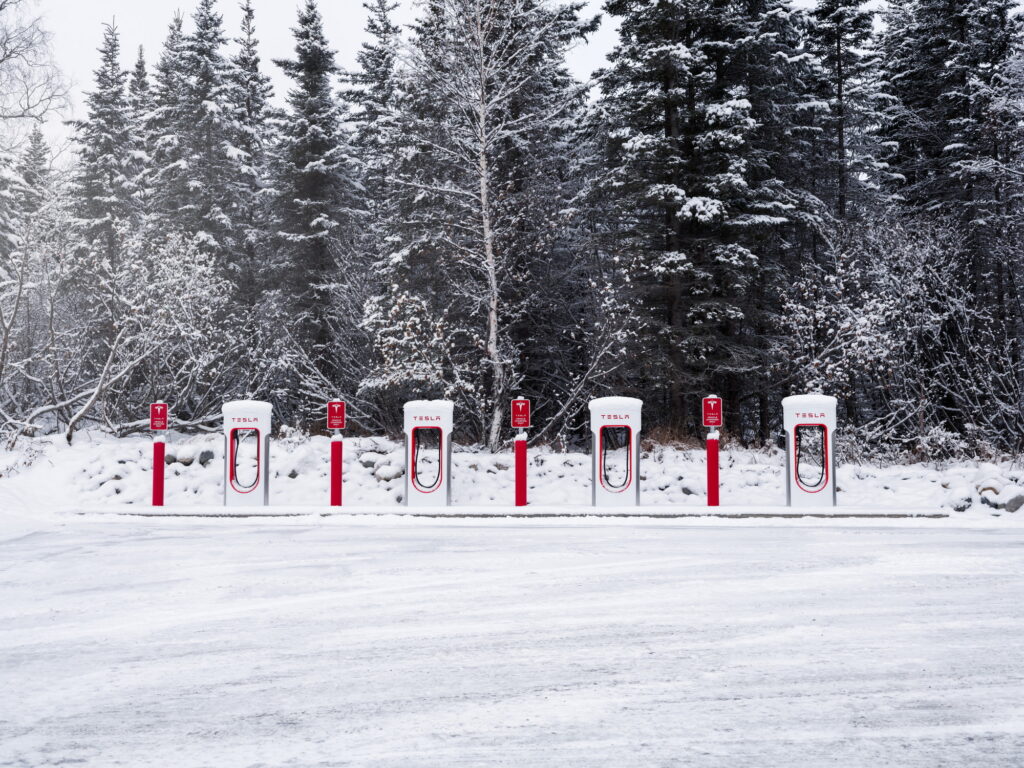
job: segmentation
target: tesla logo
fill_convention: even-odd
[[[611,420],[629,420],[631,416],[627,415],[607,414],[602,414],[601,417],[602,419]]]
[[[702,418],[703,426],[710,428],[716,428],[722,426],[722,399],[715,396],[709,396],[702,400],[703,405]]]
[[[442,420],[442,416],[413,416],[413,421],[426,422],[433,422]]]
[[[164,403],[154,403],[150,405],[150,428],[153,430],[166,430],[168,427],[168,416],[167,412],[168,406]]]
[[[803,413],[799,412],[795,414],[795,418],[804,418],[802,419],[817,418],[822,419],[826,417],[826,413]]]
[[[331,401],[328,403],[327,416],[327,425],[328,429],[345,429],[346,406],[344,401]]]
[[[258,422],[258,418],[250,417],[232,417],[231,420],[234,423],[254,423]]]
[[[529,400],[520,398],[511,401],[511,426],[515,429],[523,429],[531,427],[531,409]]]

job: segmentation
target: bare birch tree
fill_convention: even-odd
[[[418,235],[432,229],[434,264],[444,268],[445,332],[463,346],[465,354],[455,354],[448,382],[460,382],[458,394],[481,413],[480,435],[492,451],[499,449],[505,400],[518,384],[517,345],[509,331],[525,311],[515,284],[523,279],[523,255],[515,246],[524,222],[509,200],[517,191],[524,159],[550,150],[544,143],[580,102],[580,87],[564,76],[564,51],[581,32],[576,8],[537,0],[424,0],[423,21],[404,61],[407,71],[405,139],[412,151],[427,160],[393,180],[420,203]]]

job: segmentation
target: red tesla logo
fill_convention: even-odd
[[[328,429],[345,429],[346,407],[344,401],[331,401],[328,403],[327,424]]]
[[[511,426],[515,429],[523,429],[531,427],[531,407],[529,399],[520,399],[511,400]]]
[[[703,403],[702,420],[704,426],[711,428],[722,426],[722,402],[721,398],[715,397],[704,397],[702,403]]]
[[[166,430],[168,427],[168,415],[167,411],[168,407],[166,403],[153,403],[150,407],[150,426],[152,430]]]

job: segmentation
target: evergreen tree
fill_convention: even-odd
[[[274,149],[273,166],[274,223],[279,247],[279,272],[297,321],[297,341],[323,369],[330,369],[333,313],[337,310],[337,283],[358,285],[363,276],[355,271],[359,268],[349,260],[355,202],[354,170],[340,110],[333,94],[333,80],[338,73],[333,50],[328,46],[316,0],[307,0],[298,13],[298,24],[294,29],[296,59],[275,61],[294,83],[287,96],[288,109],[281,122],[279,142]]]
[[[46,201],[49,191],[49,182],[51,174],[51,153],[39,124],[35,124],[29,136],[27,146],[20,156],[16,170],[21,179],[24,183],[18,206],[23,213],[31,216],[39,211]]]
[[[231,103],[232,67],[222,51],[226,42],[221,15],[215,11],[216,0],[200,0],[193,17],[194,31],[184,39],[183,50],[185,86],[181,117],[186,119],[178,128],[184,145],[189,194],[189,200],[177,210],[178,227],[195,239],[200,247],[215,255],[233,279],[237,278],[238,219],[245,152],[237,146],[241,138],[241,129]]]
[[[190,35],[183,34],[181,17],[174,18],[156,69],[154,103],[147,126],[154,212],[150,223],[159,237],[179,233],[213,256],[230,280],[238,280],[242,199],[244,194],[248,154],[240,147],[242,130],[234,103],[234,78],[232,65],[224,55],[225,38],[221,15],[215,11],[215,0],[200,0],[193,17],[194,29]]]
[[[183,18],[177,13],[170,24],[155,72],[153,94],[153,109],[146,121],[146,141],[149,159],[148,186],[151,192],[153,202],[148,224],[150,231],[157,236],[165,237],[178,230],[177,212],[190,201],[186,154],[187,144],[179,129],[188,121],[185,96],[187,77],[184,56]]]
[[[1020,264],[1022,183],[1018,169],[1024,146],[1018,106],[1024,96],[1024,80],[1021,76],[1021,24],[1012,14],[1014,4],[1008,0],[971,0],[964,2],[933,0],[901,0],[890,7],[883,43],[888,84],[893,101],[885,116],[885,135],[897,147],[892,166],[900,175],[896,190],[910,210],[953,222],[965,231],[966,280],[975,299],[982,305],[996,305],[1002,329],[996,336],[1015,339],[1022,320],[1014,285]]]
[[[620,40],[599,78],[608,128],[610,165],[602,184],[616,211],[615,246],[623,249],[646,326],[646,366],[637,370],[638,382],[676,428],[694,427],[698,397],[713,389],[737,402],[765,387],[755,377],[763,368],[764,340],[770,326],[774,286],[797,259],[783,233],[799,224],[816,229],[818,202],[807,189],[808,148],[816,134],[816,100],[808,56],[802,51],[798,16],[782,1],[739,3],[726,0],[677,0],[648,4],[609,0],[604,8],[620,20]],[[767,432],[766,407],[761,406],[757,431]],[[734,411],[732,427],[739,427],[739,414]]]
[[[143,47],[139,46],[135,65],[132,71],[128,87],[128,98],[131,116],[134,124],[143,125],[149,113],[153,107],[153,100],[150,88],[147,67]]]
[[[370,40],[363,43],[356,57],[360,69],[348,74],[347,79],[354,87],[346,91],[346,99],[357,107],[352,119],[360,126],[357,143],[360,148],[372,141],[381,123],[391,116],[397,88],[396,65],[399,53],[399,28],[392,20],[392,14],[399,4],[394,0],[364,0],[363,5],[368,13],[366,32]]]
[[[237,147],[243,152],[239,196],[239,222],[240,254],[239,271],[236,280],[241,298],[248,304],[255,303],[261,281],[260,255],[268,236],[265,217],[266,207],[261,197],[266,185],[267,148],[272,142],[268,120],[273,91],[269,77],[261,71],[255,24],[255,15],[251,0],[245,0],[242,6],[243,14],[240,37],[236,39],[239,49],[232,61],[232,100],[239,132]]]
[[[373,265],[368,276],[366,298],[360,308],[366,318],[378,318],[396,309],[381,304],[390,301],[384,281],[388,272],[389,240],[398,212],[398,195],[393,180],[399,166],[400,134],[397,108],[399,27],[393,23],[391,15],[398,4],[391,0],[363,0],[368,16],[366,31],[369,39],[363,43],[356,57],[358,69],[345,75],[347,86],[342,95],[351,108],[351,120],[354,125],[351,148],[357,161],[363,201],[363,225],[356,237],[355,245],[360,262]],[[366,350],[377,359],[368,360],[371,374],[359,382],[362,397],[369,395],[376,401],[386,385],[387,373],[395,369],[390,360],[385,360],[382,347]],[[397,415],[385,419],[379,426],[396,431],[399,427]],[[397,402],[380,402],[378,411],[387,415],[397,407]]]
[[[109,23],[104,28],[100,67],[94,72],[94,90],[86,96],[88,117],[76,124],[77,139],[81,147],[77,183],[78,214],[84,245],[89,252],[115,268],[120,261],[125,228],[132,215],[132,156],[133,142],[126,90],[128,73],[121,68],[119,35],[115,26]]]
[[[881,91],[879,57],[874,45],[873,22],[875,13],[864,9],[861,0],[820,0],[811,17],[809,43],[822,66],[824,89],[831,111],[823,119],[825,130],[823,150],[829,179],[819,195],[830,202],[837,218],[842,220],[878,198],[882,180],[887,178],[882,146],[876,129],[881,122],[884,97]]]
[[[1018,94],[1019,84],[1013,81],[1011,67],[1021,53],[1020,23],[1010,16],[1015,4],[1008,0],[900,0],[891,4],[882,41],[887,82],[892,104],[885,114],[885,136],[897,147],[892,166],[899,175],[898,193],[916,211],[949,214],[968,224],[975,218],[976,183],[964,183],[966,169],[994,168],[1007,158],[1004,153],[1014,145],[1015,126],[1000,109]]]
[[[132,71],[128,86],[128,98],[133,146],[131,161],[130,177],[137,203],[142,211],[148,211],[148,185],[149,155],[150,145],[148,133],[148,122],[154,107],[154,100],[150,89],[148,73],[143,49],[140,45],[135,66]]]
[[[969,19],[968,37],[972,43],[956,64],[967,72],[963,94],[967,114],[956,123],[947,154],[951,159],[951,179],[964,190],[965,204],[959,218],[965,223],[976,275],[975,294],[983,305],[995,308],[994,316],[1000,325],[997,344],[1007,347],[1019,344],[1023,321],[1015,285],[1024,260],[1021,256],[1024,234],[1020,219],[1024,211],[1024,180],[1019,171],[1024,154],[1024,125],[1021,120],[1021,106],[1024,102],[1024,41],[1021,18],[1015,15],[1016,3],[1011,0],[975,0]]]
[[[351,146],[360,160],[362,183],[367,205],[368,237],[363,239],[363,246],[377,259],[382,253],[382,229],[390,219],[392,191],[388,186],[388,179],[395,171],[397,146],[395,105],[398,74],[396,70],[399,40],[399,27],[392,22],[391,14],[399,5],[392,0],[363,0],[368,14],[366,30],[371,39],[362,45],[356,57],[359,68],[354,72],[348,73],[346,78],[351,87],[344,92],[344,97],[353,107],[351,118],[356,127]]]
[[[951,183],[950,163],[956,157],[946,154],[952,143],[954,126],[967,115],[968,106],[963,94],[969,74],[959,65],[969,44],[967,37],[972,2],[953,0],[899,0],[891,4],[886,16],[886,29],[882,41],[887,81],[893,103],[886,115],[885,133],[896,149],[892,166],[900,177],[899,193],[908,204],[920,211],[957,208],[961,194],[960,185]]]

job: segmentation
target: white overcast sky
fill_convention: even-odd
[[[83,93],[90,90],[104,23],[115,22],[121,34],[123,64],[129,69],[134,63],[138,46],[143,45],[150,66],[157,58],[175,9],[182,10],[188,29],[196,0],[165,1],[159,0],[36,0],[52,36],[57,61],[73,85],[72,117],[83,117]],[[287,87],[272,59],[292,56],[292,32],[299,3],[295,0],[253,0],[265,71],[273,77],[277,97],[282,96]],[[319,0],[327,37],[337,53],[339,64],[345,68],[354,66],[356,53],[365,36],[366,13],[360,0]],[[604,18],[601,28],[588,42],[577,47],[570,55],[570,66],[576,76],[584,80],[602,64],[616,37],[615,23]],[[219,0],[219,6],[229,38],[237,35],[241,15],[238,0]],[[396,20],[404,25],[413,21],[415,10],[413,0],[402,0]],[[53,120],[46,131],[53,142],[59,142],[68,133],[59,120]],[[588,0],[588,14],[594,15],[600,12],[602,0]],[[810,5],[814,0],[796,0],[797,5]]]

